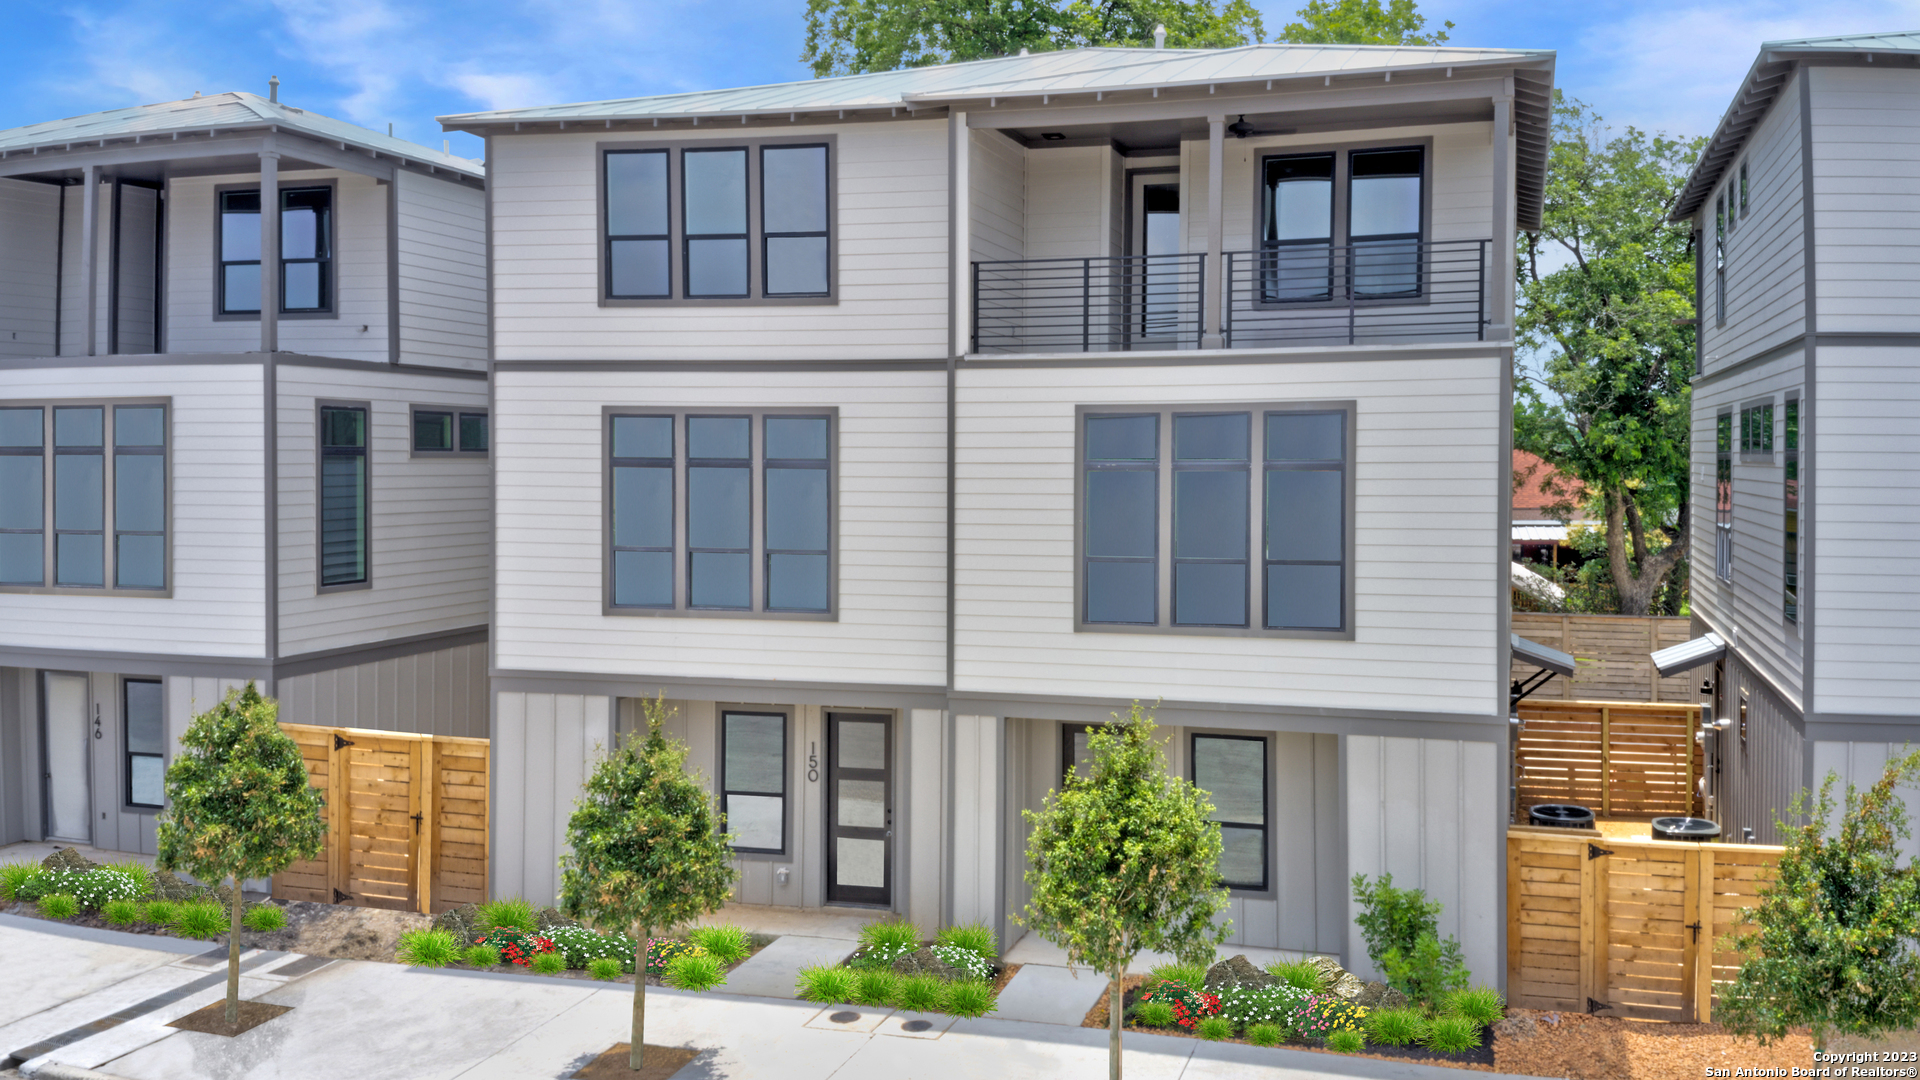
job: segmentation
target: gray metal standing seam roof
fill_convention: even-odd
[[[9,155],[18,152],[139,138],[155,138],[175,134],[274,127],[324,140],[347,145],[479,177],[484,175],[484,168],[473,161],[363,127],[247,93],[238,91],[105,111],[0,131],[0,152]],[[156,156],[165,156],[156,143]]]

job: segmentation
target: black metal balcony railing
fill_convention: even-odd
[[[1421,242],[1407,238],[1342,245],[1289,245],[1224,255],[1227,296],[1220,329],[1225,347],[1287,346],[1485,339],[1487,240]]]
[[[1141,348],[1198,348],[1202,330],[1200,313],[1205,284],[1205,254],[1005,260],[972,263],[972,352],[1019,352],[1114,351]]]

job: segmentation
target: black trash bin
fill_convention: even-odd
[[[1550,827],[1591,829],[1595,827],[1595,816],[1589,808],[1575,804],[1538,804],[1530,809],[1528,817],[1530,825]]]
[[[1712,820],[1689,817],[1658,817],[1651,821],[1651,834],[1654,839],[1662,840],[1702,842],[1719,837],[1722,828]]]

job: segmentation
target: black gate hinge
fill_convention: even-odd
[[[333,736],[334,750],[337,751],[346,747],[356,745],[353,741],[345,739],[336,732]]]
[[[1590,861],[1605,856],[1615,854],[1612,850],[1602,848],[1593,843],[1589,842],[1587,846],[1588,848],[1588,858]]]
[[[333,891],[333,903],[338,904],[342,904],[354,898],[352,894],[342,892],[342,891],[334,887]]]
[[[1590,1014],[1603,1010],[1609,1010],[1614,1007],[1610,1003],[1597,1001],[1591,998],[1587,998],[1587,1012]]]

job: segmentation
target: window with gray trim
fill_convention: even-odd
[[[1423,288],[1420,253],[1426,226],[1424,180],[1427,155],[1424,146],[1393,146],[1267,155],[1261,157],[1262,303],[1385,299],[1417,296]],[[1336,247],[1343,242],[1347,245],[1343,256]]]
[[[164,803],[164,776],[166,743],[160,679],[124,679],[122,685],[122,713],[125,731],[124,760],[125,789],[124,797],[126,806],[143,809],[161,809]]]
[[[331,187],[280,188],[280,312],[286,314],[320,314],[333,312]],[[255,190],[218,192],[219,206],[220,295],[219,310],[222,314],[258,314],[261,304],[261,192]]]
[[[745,613],[821,617],[833,613],[833,412],[798,409],[721,411],[609,411],[607,610],[618,613]]]
[[[369,581],[370,514],[368,444],[368,407],[363,405],[321,405],[319,409],[320,446],[319,469],[319,586],[326,587],[364,584]]]
[[[1717,413],[1715,433],[1715,470],[1716,574],[1722,581],[1731,583],[1733,579],[1733,468],[1732,463],[1734,436],[1733,431],[1733,415],[1730,409]]]
[[[1220,824],[1223,849],[1219,860],[1220,884],[1232,889],[1261,892],[1270,888],[1268,742],[1264,736],[1194,733],[1191,737],[1191,772],[1193,785],[1207,794],[1215,809],[1208,819]]]
[[[1771,400],[1745,406],[1740,411],[1740,451],[1744,462],[1758,462],[1771,463],[1774,449],[1774,408]]]
[[[733,849],[738,852],[779,854],[786,852],[788,720],[785,712],[721,709],[721,811],[725,816],[723,831],[734,836]]]
[[[410,409],[410,427],[413,456],[486,455],[489,443],[488,412],[483,409],[424,406],[415,405]]]
[[[75,589],[152,595],[168,589],[168,515],[167,406],[162,402],[96,403],[0,406],[0,587]]]
[[[1799,541],[1802,528],[1800,490],[1800,456],[1802,425],[1802,403],[1796,392],[1789,392],[1784,402],[1783,445],[1784,467],[1783,544],[1783,615],[1788,623],[1797,623],[1799,612]]]
[[[1341,634],[1349,631],[1350,478],[1348,472],[1351,407],[1337,406],[1211,406],[1082,410],[1080,520],[1079,622],[1086,629],[1150,628],[1199,632],[1270,632],[1294,635]]]
[[[1728,229],[1727,195],[1723,193],[1715,201],[1715,241],[1714,245],[1716,322],[1723,325],[1726,320],[1726,244]]]

